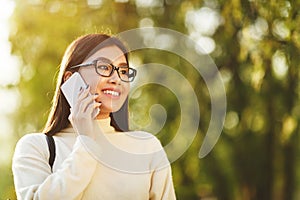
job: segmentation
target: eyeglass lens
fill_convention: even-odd
[[[107,77],[112,75],[115,68],[114,67],[114,66],[108,63],[106,63],[102,61],[97,61],[96,64],[96,72],[101,75]],[[134,73],[132,69],[128,68],[128,66],[121,66],[120,68],[119,66],[117,71],[119,76],[121,80],[126,81],[132,81],[134,77],[133,75]]]

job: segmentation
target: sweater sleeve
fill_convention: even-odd
[[[44,199],[42,200],[51,199],[78,199],[81,197],[82,193],[89,183],[96,169],[97,162],[86,149],[80,140],[92,140],[85,136],[77,136],[76,141],[70,154],[64,161],[61,166],[56,172],[52,173],[48,163],[49,153],[47,153],[47,143],[44,135],[40,134],[29,134],[20,139],[16,146],[15,152],[14,154],[12,167],[15,187],[18,199]]]
[[[171,167],[166,154],[164,150],[161,146],[160,142],[157,142],[160,147],[161,150],[157,152],[154,156],[154,160],[152,164],[152,166],[154,169],[152,173],[150,190],[149,197],[150,200],[176,200],[176,197],[172,178],[172,174]]]
[[[176,198],[173,184],[171,171],[171,167],[169,166],[162,169],[154,171],[152,176],[152,180],[150,192],[150,200],[175,200]]]

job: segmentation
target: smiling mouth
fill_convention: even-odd
[[[119,95],[120,97],[120,92],[118,92],[110,90],[103,90],[103,93],[106,94],[107,94],[118,97]]]

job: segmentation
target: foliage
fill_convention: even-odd
[[[195,199],[215,197],[221,199],[297,199],[297,184],[300,179],[297,169],[299,162],[297,155],[299,151],[299,127],[300,111],[298,86],[300,59],[298,55],[300,47],[300,15],[298,9],[300,5],[297,1],[249,1],[243,0],[215,1],[152,0],[152,4],[139,0],[122,3],[110,1],[79,1],[16,0],[16,7],[13,15],[10,39],[12,46],[12,53],[19,56],[22,62],[20,82],[17,87],[21,95],[21,106],[14,116],[16,139],[27,133],[41,130],[46,120],[54,90],[57,69],[66,46],[75,38],[85,33],[96,32],[105,32],[118,33],[133,28],[139,27],[142,19],[151,19],[154,26],[172,29],[186,34],[199,33],[187,25],[186,18],[188,12],[208,8],[220,15],[219,25],[215,32],[201,34],[214,39],[216,46],[211,54],[222,75],[226,87],[227,99],[227,114],[222,135],[212,152],[202,160],[198,159],[198,152],[210,119],[210,101],[206,86],[200,76],[195,76],[191,67],[184,59],[178,59],[169,53],[147,50],[134,52],[132,58],[144,63],[154,62],[172,66],[189,80],[197,94],[201,111],[201,120],[199,124],[199,132],[192,144],[182,157],[172,164],[175,187],[178,199]],[[141,123],[147,123],[149,107],[156,103],[161,103],[167,112],[168,119],[163,129],[157,135],[165,145],[178,127],[180,116],[177,99],[165,88],[154,85],[142,88],[140,98],[130,101],[131,111],[142,110],[133,118]],[[0,194],[4,194],[4,198],[16,198],[12,194],[12,177],[9,170],[0,170],[6,172],[1,176],[10,177],[5,183],[1,182]]]

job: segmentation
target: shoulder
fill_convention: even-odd
[[[148,132],[142,131],[131,131],[127,132],[123,132],[127,135],[134,138],[142,140],[154,140],[158,141],[158,140],[155,135],[152,134]]]
[[[15,150],[15,154],[26,154],[39,153],[43,153],[43,148],[44,150],[46,145],[47,147],[46,135],[42,133],[30,133],[32,134],[27,134],[25,135],[17,142]]]
[[[130,131],[128,132],[124,132],[127,134],[133,137],[139,138],[142,139],[152,139],[156,138],[154,135],[148,132],[142,131]]]
[[[151,169],[160,169],[169,166],[169,161],[164,148],[161,143],[159,139],[154,135],[150,133],[142,131],[133,131],[128,133],[131,134],[129,135],[139,138],[140,144],[136,146],[140,146],[140,153],[142,152],[144,155],[149,154],[147,155],[151,157]]]
[[[144,145],[148,147],[151,147],[152,150],[158,150],[162,149],[162,146],[160,140],[154,135],[150,133],[143,131],[129,131],[131,132],[126,132],[126,135],[133,138],[139,142],[139,143]]]
[[[27,134],[20,138],[20,139],[17,143],[17,145],[30,144],[40,143],[43,140],[47,141],[46,140],[46,135],[42,133],[29,133],[31,134]]]

